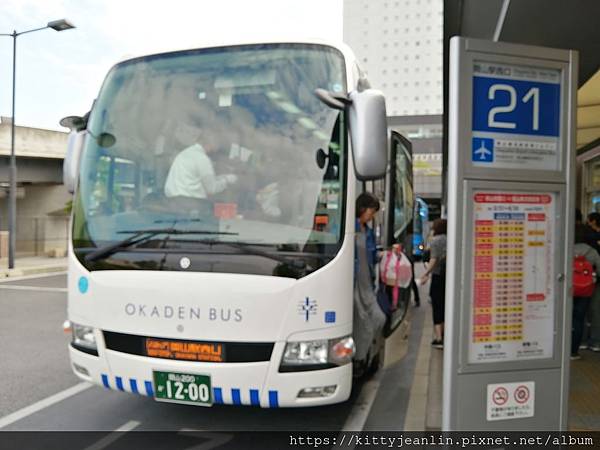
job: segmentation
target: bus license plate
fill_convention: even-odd
[[[153,371],[155,400],[160,401],[208,406],[212,406],[213,400],[211,382],[210,376],[193,374],[169,372]]]

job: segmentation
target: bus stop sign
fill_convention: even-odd
[[[569,206],[574,200],[574,118],[577,56],[576,52],[454,37],[451,41],[450,70],[448,193],[448,236],[444,367],[443,430],[566,430],[570,325],[570,264],[572,252],[573,218]]]

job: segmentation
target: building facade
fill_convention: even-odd
[[[443,0],[344,0],[344,40],[354,51],[362,68],[366,71],[371,85],[385,94],[390,127],[408,137],[413,144],[415,184],[416,193],[434,205],[439,203],[442,192],[441,172],[442,164],[442,143],[443,35]]]

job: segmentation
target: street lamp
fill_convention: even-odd
[[[67,30],[76,27],[65,19],[48,22],[47,26],[20,32],[15,31],[9,34],[0,33],[0,36],[9,36],[13,38],[13,68],[12,91],[12,109],[11,132],[11,149],[9,175],[10,179],[9,198],[9,256],[8,265],[9,269],[14,268],[15,251],[16,243],[16,196],[17,174],[15,151],[15,99],[16,65],[16,38],[20,35],[49,28],[59,31]]]

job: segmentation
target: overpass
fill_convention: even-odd
[[[15,127],[15,152],[17,159],[17,253],[21,255],[34,255],[55,252],[62,253],[62,249],[66,249],[66,237],[68,222],[68,217],[64,211],[66,204],[72,198],[62,184],[62,165],[66,150],[67,133],[63,132],[20,126]],[[6,237],[8,226],[8,205],[9,169],[11,146],[11,119],[2,117],[0,121],[0,259],[6,257],[7,250]]]

